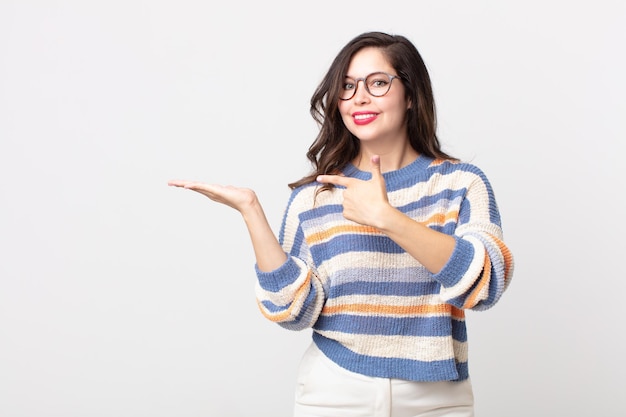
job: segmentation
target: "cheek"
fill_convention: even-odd
[[[351,119],[351,117],[349,113],[348,106],[345,102],[340,102],[338,105],[338,110],[340,114],[341,118],[346,126],[348,123]]]
[[[343,118],[346,114],[348,112],[347,108],[348,106],[347,102],[340,100],[337,106],[339,112],[342,117]]]
[[[394,113],[397,117],[402,119],[406,119],[407,113],[411,105],[409,101],[402,100],[397,102],[387,110]]]

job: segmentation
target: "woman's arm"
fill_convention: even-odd
[[[416,221],[389,204],[384,179],[381,174],[379,157],[375,156],[372,160],[372,179],[367,181],[339,176],[321,175],[318,181],[346,187],[344,191],[343,213],[347,219],[376,228],[385,234],[425,267],[442,286],[441,295],[447,302],[460,308],[487,309],[496,303],[510,282],[513,271],[513,258],[509,250],[502,240],[502,233],[492,192],[486,178],[476,170],[473,184],[467,184],[466,203],[462,205],[459,215],[460,220],[453,235],[437,231]]]
[[[239,211],[245,222],[251,241],[259,270],[267,272],[277,269],[286,262],[287,256],[278,241],[268,222],[263,209],[254,191],[250,189],[180,180],[172,180],[167,185],[179,187],[195,191],[206,196],[213,201],[226,205]]]
[[[290,330],[301,330],[312,326],[319,315],[325,299],[324,288],[311,265],[293,255],[288,255],[271,229],[261,205],[254,191],[250,189],[178,180],[169,181],[169,185],[188,189],[198,192],[219,203],[224,204],[239,211],[245,221],[255,253],[257,274],[256,296],[261,313],[269,320],[277,323]],[[294,218],[287,222],[290,228],[298,227]],[[294,248],[290,243],[289,250],[301,253],[304,248]]]
[[[372,179],[368,181],[334,175],[323,175],[316,178],[319,182],[345,186],[343,206],[343,215],[348,219],[364,225],[372,226],[384,233],[434,274],[440,271],[450,258],[455,246],[455,241],[454,237],[437,231],[417,222],[389,204],[384,179],[380,170],[380,159],[377,155],[372,158]]]

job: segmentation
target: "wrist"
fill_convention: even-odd
[[[396,217],[399,214],[401,214],[396,208],[387,203],[379,208],[376,212],[372,226],[373,226],[383,232],[385,232],[393,228],[393,224],[397,222]]]
[[[250,201],[245,204],[241,206],[240,213],[244,219],[247,223],[256,219],[263,218],[265,217],[263,209],[259,201],[255,195]]]

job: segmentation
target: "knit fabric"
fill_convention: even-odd
[[[513,257],[503,242],[500,216],[492,189],[484,173],[474,165],[433,159],[421,155],[411,164],[398,170],[384,173],[389,201],[393,206],[415,220],[435,230],[454,236],[457,244],[446,265],[436,275],[429,271],[393,241],[376,229],[347,220],[342,215],[342,187],[316,194],[319,183],[308,184],[293,190],[283,217],[279,240],[289,259],[275,271],[263,272],[256,267],[257,277],[256,294],[259,307],[265,317],[292,331],[313,328],[313,340],[324,354],[339,365],[351,371],[370,376],[422,381],[461,380],[469,378],[465,309],[484,310],[494,306],[510,283],[513,271]],[[345,176],[368,180],[372,175],[349,165],[342,171]]]

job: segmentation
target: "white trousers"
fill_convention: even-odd
[[[313,343],[306,351],[301,361],[298,373],[295,400],[294,417],[470,417],[474,417],[473,394],[470,380],[433,382],[417,382],[394,379],[370,377],[348,371],[328,359]]]

